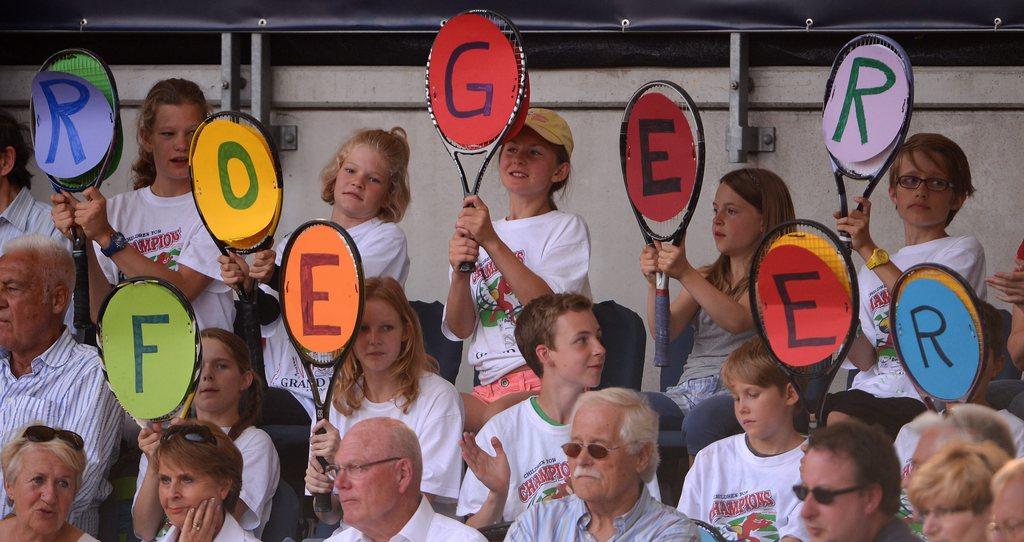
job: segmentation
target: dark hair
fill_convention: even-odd
[[[194,105],[200,109],[201,115],[205,116],[210,113],[210,108],[200,87],[195,83],[189,80],[177,78],[172,78],[159,81],[150,89],[140,109],[138,118],[137,137],[140,144],[138,157],[132,165],[133,186],[135,190],[149,186],[155,182],[156,171],[153,153],[144,150],[141,144],[143,140],[152,136],[158,108],[162,105]]]
[[[4,152],[7,147],[13,147],[15,154],[15,160],[11,171],[7,176],[8,181],[15,186],[22,188],[29,188],[32,175],[27,168],[27,163],[32,152],[32,148],[29,142],[28,129],[25,125],[18,122],[12,114],[5,110],[0,109],[0,153]]]
[[[889,180],[890,188],[894,188],[904,160],[914,161],[913,153],[921,153],[926,155],[937,163],[945,172],[952,185],[954,198],[967,198],[973,195],[975,188],[972,183],[972,179],[968,159],[960,146],[950,139],[940,134],[930,133],[918,133],[907,139],[901,147],[890,169]],[[951,209],[946,220],[947,227],[952,221],[957,210]]]
[[[529,302],[518,316],[514,332],[518,347],[528,366],[538,377],[543,375],[543,366],[536,354],[536,347],[542,344],[551,347],[554,341],[555,331],[555,325],[559,317],[569,312],[578,312],[591,311],[593,306],[591,300],[582,295],[574,293],[543,294]]]
[[[239,419],[231,428],[228,435],[231,440],[237,439],[245,429],[254,425],[260,414],[263,392],[263,387],[260,375],[253,370],[251,363],[249,350],[243,339],[231,332],[217,328],[208,328],[201,331],[201,338],[215,340],[223,344],[242,374],[249,372],[253,372],[253,382],[241,395],[238,406]]]
[[[889,517],[898,511],[900,504],[901,478],[899,462],[891,439],[878,426],[870,426],[855,420],[833,423],[811,434],[808,439],[807,453],[813,450],[826,451],[848,459],[854,467],[855,484],[865,486],[878,484],[883,492],[879,510]]]

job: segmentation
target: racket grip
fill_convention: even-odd
[[[258,308],[258,298],[256,294],[257,290],[245,295],[236,304],[242,335],[250,354],[250,361],[253,371],[258,375],[264,375],[264,363],[261,339],[261,330],[257,314]]]
[[[462,262],[459,266],[459,272],[464,273],[471,273],[475,270],[476,266],[474,262],[470,262]]]
[[[332,509],[331,497],[331,493],[318,493],[313,495],[313,511],[320,513],[330,513]],[[324,457],[318,456],[316,458],[323,471],[326,473],[329,465],[328,461]],[[322,434],[326,433],[326,429],[322,428],[315,433],[318,434]]]
[[[672,364],[669,358],[669,323],[670,325],[669,294],[667,284],[667,279],[663,273],[658,273],[655,297],[655,350],[654,365],[657,367],[666,367]]]
[[[73,231],[74,237],[72,254],[75,267],[74,310],[73,326],[80,332],[92,327],[89,293],[88,264],[86,249],[87,240],[80,229],[74,227]]]

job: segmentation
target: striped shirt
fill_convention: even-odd
[[[0,255],[4,254],[2,246],[9,240],[28,234],[40,234],[49,236],[60,240],[70,249],[70,244],[60,231],[54,225],[49,206],[42,202],[35,200],[27,188],[22,188],[8,206],[0,215]]]
[[[545,542],[550,541],[569,542],[573,541],[591,542],[596,539],[588,532],[591,516],[585,503],[577,494],[565,498],[537,504],[525,511],[511,527],[505,539],[506,542]],[[663,505],[652,497],[646,488],[642,487],[640,497],[630,511],[614,519],[615,533],[608,541],[666,541],[698,542],[699,535],[694,524],[685,515],[670,507]]]
[[[106,383],[102,364],[95,347],[77,344],[66,327],[54,344],[31,363],[31,373],[15,378],[12,373],[10,352],[0,347],[0,442],[6,443],[19,436],[16,431],[29,423],[37,422],[73,431],[84,437],[87,462],[82,484],[71,507],[69,522],[95,537],[98,532],[98,507],[112,489],[106,478],[110,467],[116,456],[121,433],[121,411]],[[0,484],[0,518],[10,514],[14,509],[8,505],[4,488]]]

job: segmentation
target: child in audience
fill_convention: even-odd
[[[504,521],[513,521],[526,509],[538,502],[561,498],[569,494],[567,460],[561,446],[570,440],[568,423],[577,398],[585,391],[599,384],[605,360],[605,350],[600,341],[600,328],[593,314],[591,300],[580,294],[560,293],[540,296],[528,303],[520,314],[515,331],[517,343],[530,369],[541,377],[542,384],[539,395],[530,397],[492,417],[477,435],[465,432],[461,444],[463,457],[469,467],[460,492],[457,515],[469,517],[466,524],[479,528]],[[655,499],[661,500],[656,479],[647,487]]]
[[[686,445],[691,457],[710,443],[742,431],[733,413],[732,400],[719,374],[726,356],[754,334],[747,287],[751,260],[764,234],[779,224],[795,218],[792,200],[785,182],[773,172],[764,169],[746,168],[729,172],[721,178],[712,205],[714,213],[711,229],[719,256],[713,264],[697,268],[690,264],[684,239],[679,246],[657,243],[653,246],[645,246],[640,257],[641,270],[648,281],[648,320],[653,334],[655,287],[655,274],[660,271],[679,281],[682,287],[670,307],[670,337],[675,338],[692,323],[696,329],[693,347],[684,367],[679,383],[665,392],[670,401],[660,394],[648,394],[653,406],[660,414],[663,427],[684,425]]]
[[[217,258],[220,253],[199,217],[191,191],[188,155],[192,135],[209,111],[203,92],[195,83],[181,78],[158,81],[149,91],[140,109],[137,135],[140,153],[132,167],[134,190],[106,199],[96,187],[87,188],[78,198],[66,191],[50,196],[54,206],[51,212],[56,227],[70,239],[72,226],[81,226],[92,243],[88,243],[90,302],[94,321],[105,295],[123,278],[153,276],[167,280],[183,292],[191,302],[200,328],[231,328],[234,316],[232,292],[220,279]]]
[[[808,540],[800,519],[801,504],[791,488],[801,482],[799,471],[804,437],[795,430],[793,419],[799,404],[799,397],[793,385],[775,364],[762,340],[756,337],[744,343],[727,357],[721,372],[721,378],[730,391],[734,402],[734,412],[745,432],[715,442],[700,451],[686,476],[678,509],[689,517],[705,521],[719,529],[726,539],[747,540],[766,539],[791,541]]]
[[[871,201],[858,197],[854,201],[863,206],[863,211],[853,209],[846,218],[837,216],[836,229],[851,236],[853,249],[867,262],[858,274],[861,330],[847,358],[859,371],[850,390],[829,395],[824,406],[828,424],[854,417],[871,424],[880,424],[893,439],[904,425],[926,409],[921,398],[900,365],[890,335],[890,291],[903,271],[917,263],[932,262],[948,266],[965,278],[982,300],[986,296],[984,251],[977,239],[971,236],[950,237],[946,229],[965,202],[974,193],[968,161],[961,148],[943,135],[922,133],[910,137],[901,148],[890,170],[888,195],[903,222],[905,246],[891,255],[873,241],[870,231]]]
[[[540,389],[541,379],[528,368],[523,354],[517,347],[514,331],[522,307],[540,295],[561,292],[575,292],[590,296],[588,275],[590,252],[589,230],[582,217],[558,210],[553,197],[568,184],[573,140],[568,124],[554,111],[532,107],[522,130],[500,147],[498,163],[501,181],[508,193],[508,213],[505,218],[493,221],[488,208],[478,195],[465,198],[449,246],[449,259],[452,269],[442,330],[450,340],[468,340],[468,360],[481,381],[471,394],[464,394],[468,431],[477,431],[494,411],[489,405],[505,395],[515,394],[519,400]],[[457,268],[466,262],[476,265],[472,273],[462,273]]]
[[[358,335],[353,348],[338,370],[329,419],[314,423],[310,446],[311,456],[306,473],[306,488],[311,493],[330,493],[334,482],[323,472],[316,455],[332,461],[346,431],[361,420],[377,417],[390,417],[402,421],[418,436],[424,459],[421,488],[438,511],[448,511],[458,497],[461,468],[458,446],[463,420],[459,395],[454,386],[436,373],[436,361],[425,353],[419,322],[399,283],[390,277],[375,277],[367,280],[364,287],[366,301]],[[340,520],[342,509],[335,495],[332,499],[333,511],[317,515],[325,523],[333,524]],[[323,434],[315,434],[322,428],[327,431]]]
[[[1017,258],[1012,272],[999,272],[986,279],[986,284],[998,290],[997,299],[1012,305],[1011,328],[1006,346],[1012,363],[1019,369],[1024,369],[1024,260]],[[988,401],[996,408],[1008,410],[1017,416],[1024,418],[1024,379],[1007,379],[992,382],[988,390]]]
[[[253,425],[259,415],[262,396],[262,388],[250,364],[249,352],[243,340],[231,332],[214,328],[201,331],[203,361],[193,405],[196,419],[216,425],[230,438],[241,453],[243,461],[241,493],[237,503],[229,512],[243,529],[258,537],[270,516],[271,502],[278,485],[280,474],[280,464],[278,454],[267,434]],[[149,469],[149,465],[166,429],[161,423],[142,429],[138,437],[138,444],[143,453],[140,462],[136,493],[132,508],[133,530],[142,540],[153,540],[166,524],[158,493],[160,483],[156,469]]]

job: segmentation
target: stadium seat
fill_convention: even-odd
[[[643,374],[646,343],[646,333],[643,321],[637,313],[611,300],[595,304],[593,310],[602,331],[602,342],[606,349],[606,361],[599,388],[616,387],[623,387],[637,390],[641,389]]]
[[[410,303],[417,314],[423,331],[425,348],[427,353],[437,359],[440,367],[440,375],[451,383],[455,383],[461,365],[463,345],[462,341],[451,341],[444,336],[441,331],[441,325],[444,306],[441,302],[410,301]]]
[[[291,486],[282,479],[279,483],[271,502],[271,513],[261,536],[262,542],[282,542],[295,539],[298,535],[301,519],[301,508],[299,498]]]
[[[1012,362],[1007,347],[1007,343],[1012,327],[1012,316],[1010,312],[1001,308],[999,311],[1002,318],[1002,322],[1003,332],[1000,343],[1003,347],[1003,351],[1005,362],[1003,369],[993,380],[1017,380],[1021,379],[1021,370],[1016,367]]]

